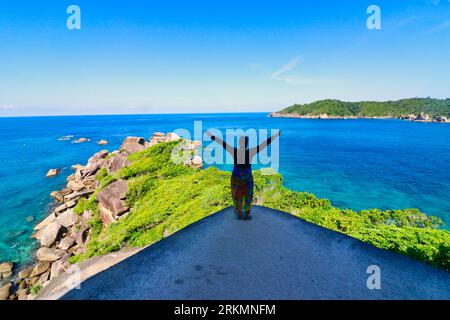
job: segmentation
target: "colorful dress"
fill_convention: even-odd
[[[231,178],[231,189],[232,195],[235,211],[238,215],[240,213],[246,216],[250,214],[251,207],[253,199],[253,191],[254,185],[251,166],[234,166]]]

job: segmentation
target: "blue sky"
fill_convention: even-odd
[[[83,114],[210,112],[273,111],[295,103],[304,103],[326,98],[349,100],[381,100],[423,96],[450,98],[450,0],[326,1],[252,1],[223,0],[169,1],[121,1],[75,0],[68,1],[0,0],[0,116]],[[370,30],[366,27],[367,7],[375,3],[381,8],[382,30]],[[68,30],[66,26],[66,9],[73,3],[81,8],[81,30]]]

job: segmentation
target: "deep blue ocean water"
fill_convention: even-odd
[[[169,132],[181,127],[193,131],[194,120],[203,120],[203,128],[281,129],[283,133],[280,141],[280,169],[286,186],[296,190],[307,191],[331,200],[334,205],[358,210],[366,208],[397,209],[413,207],[418,208],[426,213],[439,216],[450,226],[450,125],[435,123],[419,123],[395,120],[319,120],[268,118],[266,113],[252,114],[155,115],[86,116],[52,117],[0,118],[0,191],[1,199],[0,222],[0,261],[14,261],[23,265],[30,260],[30,255],[37,243],[29,238],[36,222],[45,217],[51,204],[50,191],[62,188],[73,164],[80,163],[84,164],[93,153],[105,148],[111,151],[117,149],[125,137],[131,135],[149,138],[154,131]],[[69,141],[58,141],[59,137],[68,135],[91,138],[89,143],[73,144]],[[62,174],[55,178],[46,178],[45,173],[51,168],[63,168]],[[111,142],[105,147],[98,146],[95,141],[103,138]]]

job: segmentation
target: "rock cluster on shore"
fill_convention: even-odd
[[[5,278],[7,278],[11,276],[12,275],[13,263],[11,262],[0,263],[0,279]]]
[[[280,118],[289,118],[310,119],[331,119],[329,120],[336,119],[349,119],[370,118],[386,118],[384,117],[366,117],[348,116],[344,116],[330,115],[323,113],[324,114],[314,115],[309,114],[303,115],[296,113],[289,113],[275,112],[269,114],[269,117]]]
[[[450,122],[450,121],[447,117],[441,116],[431,116],[427,114],[422,112],[423,113],[417,114],[419,115],[411,114],[398,117],[403,120],[413,121],[420,122],[442,122],[440,123]]]
[[[32,237],[40,242],[40,247],[36,253],[36,263],[18,272],[13,282],[12,278],[13,270],[13,264],[9,262],[0,263],[0,278],[8,278],[9,281],[0,287],[0,299],[20,300],[33,299],[38,290],[48,285],[50,281],[69,269],[71,265],[69,259],[74,255],[83,253],[91,235],[89,223],[92,217],[92,212],[87,210],[80,214],[75,213],[74,209],[80,199],[86,199],[99,189],[99,183],[96,176],[100,169],[105,169],[111,174],[129,165],[128,156],[159,143],[180,140],[179,136],[173,133],[164,134],[157,131],[148,141],[141,137],[127,137],[123,142],[120,149],[111,153],[105,150],[95,153],[88,161],[86,165],[75,165],[71,168],[76,172],[67,177],[67,184],[63,189],[50,193],[56,203],[50,214],[35,226]],[[130,209],[126,202],[128,187],[126,181],[118,180],[103,188],[96,196],[101,221],[106,225],[113,223],[127,215]],[[183,164],[195,167],[202,167],[202,161],[201,157],[193,155]],[[184,150],[195,150],[202,143],[187,141]]]
[[[317,115],[313,115],[309,114],[303,115],[296,113],[275,112],[269,114],[269,117],[280,118],[287,118],[310,119],[389,119],[395,117],[385,116],[386,117],[380,116],[339,116],[324,114]],[[450,119],[446,117],[442,116],[431,116],[423,112],[417,115],[413,114],[399,116],[398,119],[419,122],[431,122],[450,123]]]

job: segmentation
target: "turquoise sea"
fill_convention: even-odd
[[[193,131],[194,120],[203,120],[203,128],[281,129],[283,133],[280,142],[280,171],[283,175],[285,185],[293,189],[310,192],[331,200],[334,205],[358,210],[366,208],[398,209],[411,207],[418,208],[426,213],[439,216],[450,226],[450,124],[420,123],[397,120],[319,120],[268,118],[267,113],[245,114],[116,115],[111,116],[24,117],[20,118],[0,118],[0,191],[1,199],[0,222],[0,261],[14,261],[22,265],[30,261],[30,255],[38,244],[30,238],[34,224],[46,215],[51,204],[50,191],[63,188],[67,176],[71,173],[71,165],[78,163],[84,164],[93,153],[105,148],[111,151],[117,149],[125,137],[131,135],[149,138],[155,130],[166,132],[181,128]],[[90,142],[79,144],[57,140],[67,135],[90,138]],[[45,173],[51,168],[63,168],[62,174],[55,178],[46,178]],[[98,146],[95,141],[103,138],[111,142],[106,147]]]

